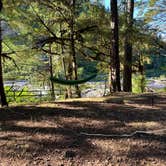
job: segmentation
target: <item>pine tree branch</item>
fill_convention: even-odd
[[[47,29],[50,34],[56,38],[56,36],[53,32],[45,23],[39,15],[35,10],[33,6],[30,4],[29,4],[31,7],[34,13],[42,25]]]
[[[11,52],[9,53],[2,53],[0,56],[2,56],[2,57],[10,60],[14,63],[15,67],[19,70],[19,68],[17,64],[16,65],[16,61],[11,57],[7,55],[14,54],[15,54],[15,52]]]
[[[46,53],[53,55],[62,55],[58,53],[57,52],[53,52],[49,50],[47,50],[43,48],[41,50]]]

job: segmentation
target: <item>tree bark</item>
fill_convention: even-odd
[[[50,77],[53,78],[53,65],[52,58],[52,54],[49,55],[49,67]],[[51,89],[51,98],[54,102],[55,98],[55,90],[53,81],[51,79],[50,83]],[[50,53],[51,53],[51,45],[50,43],[49,48]]]
[[[73,69],[72,64],[71,55],[69,58],[67,70],[67,80],[72,80]],[[71,86],[68,86],[67,89],[67,93],[65,95],[65,99],[68,98],[72,98],[72,93]]]
[[[124,43],[124,63],[123,80],[123,91],[127,92],[131,92],[132,90],[132,44],[131,40],[133,21],[134,4],[134,0],[127,0],[126,9],[126,29]]]
[[[74,18],[75,14],[75,0],[73,0],[72,3],[72,9],[71,16],[72,14],[70,25],[70,32],[71,30],[70,35],[71,40],[70,44],[70,48],[72,59],[72,65],[74,73],[74,79],[77,80],[78,80],[77,67],[76,55],[75,48],[75,43],[74,34],[74,30],[75,16]],[[78,85],[75,85],[76,93],[78,97],[81,97],[81,93]]]
[[[141,92],[143,93],[145,90],[145,75],[143,62],[143,58],[141,54],[139,56],[139,72],[141,76],[140,84]]]
[[[6,98],[4,87],[3,78],[3,71],[2,67],[3,69],[2,64],[2,34],[1,19],[0,21],[0,96],[1,106],[8,106],[8,104]],[[0,0],[0,13],[2,9],[2,1]]]
[[[117,0],[112,0],[110,1],[111,11],[111,26],[112,30],[111,39],[111,46],[110,65],[110,75],[111,73],[110,80],[111,78],[110,83],[111,83],[110,87],[110,91],[112,92],[121,91],[120,78],[120,67],[119,50],[119,36],[118,27],[119,29],[118,22],[118,15]]]

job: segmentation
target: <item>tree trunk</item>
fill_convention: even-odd
[[[139,58],[139,72],[141,76],[140,84],[141,92],[143,93],[145,90],[145,73],[144,68],[142,55],[140,55]]]
[[[70,25],[70,32],[71,30],[70,35],[71,40],[70,45],[70,50],[72,58],[72,65],[74,73],[74,79],[77,80],[78,80],[77,67],[76,54],[75,50],[75,46],[74,31],[75,15],[75,0],[73,0],[72,3],[72,11],[71,16],[72,14]],[[75,85],[76,93],[78,97],[81,97],[81,93],[78,85]]]
[[[119,40],[118,23],[118,15],[117,0],[111,0],[110,4],[111,8],[111,26],[112,30],[111,39],[111,46],[110,65],[110,75],[111,73],[110,80],[111,78],[110,83],[111,83],[110,87],[110,91],[113,92],[119,91],[121,90],[120,79],[120,68],[119,51]]]
[[[4,88],[3,79],[3,75],[2,71],[3,73],[2,68],[2,58],[0,54],[0,94],[1,106],[8,106],[8,103],[7,102],[5,93]]]
[[[72,61],[71,56],[69,58],[67,72],[67,80],[72,80],[73,69],[72,65]],[[65,94],[65,98],[72,98],[72,93],[71,86],[68,86],[67,89],[67,93]]]
[[[2,62],[2,34],[1,19],[0,21],[0,96],[1,106],[8,106],[8,104],[6,98],[5,91],[4,90],[3,77]],[[0,0],[0,13],[2,9],[2,3]]]
[[[51,49],[51,45],[49,45],[49,49],[50,53],[49,58],[49,67],[50,77],[53,78],[53,65],[52,60]],[[51,79],[50,83],[51,89],[51,100],[53,100],[54,102],[55,98],[55,90],[53,81]]]
[[[127,0],[126,9],[126,29],[124,43],[124,63],[123,80],[123,91],[127,92],[131,92],[132,90],[132,44],[131,40],[133,21],[134,4],[134,0]]]

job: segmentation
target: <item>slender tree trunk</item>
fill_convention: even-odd
[[[4,90],[3,77],[2,62],[2,34],[1,19],[0,21],[0,94],[1,106],[8,106],[8,104],[6,98],[5,91]],[[2,1],[0,0],[0,13],[2,9]]]
[[[145,74],[143,62],[143,59],[141,55],[139,55],[139,72],[141,76],[140,84],[141,92],[143,93],[145,90]]]
[[[67,71],[66,67],[65,58],[63,56],[62,60],[63,70],[64,68],[65,79],[68,80]],[[65,88],[64,96],[66,100],[68,97],[68,88]],[[63,55],[63,50],[62,53]]]
[[[124,42],[124,63],[123,80],[123,90],[126,92],[131,92],[132,90],[132,47],[131,36],[132,32],[131,34],[133,24],[133,20],[134,4],[134,0],[127,0],[126,9],[126,30]]]
[[[50,53],[49,58],[49,68],[50,76],[52,79],[53,75],[53,65],[51,51],[51,45],[49,45],[49,49]],[[54,100],[55,100],[55,90],[53,81],[50,81],[51,89],[51,99]]]
[[[120,78],[120,68],[119,51],[119,40],[118,23],[118,15],[117,0],[112,0],[110,1],[111,11],[111,26],[112,30],[111,39],[111,50],[110,61],[111,59],[110,68],[110,75],[111,73],[110,80],[111,78],[110,83],[111,81],[110,90],[112,92],[121,91]]]
[[[71,55],[69,58],[67,72],[67,80],[72,80],[73,71],[72,62]],[[66,92],[65,98],[72,98],[72,93],[71,86],[68,86],[67,89],[67,94]]]
[[[64,68],[65,79],[68,80],[68,68],[66,66],[65,58],[63,57],[62,60],[63,70]],[[64,95],[65,99],[69,98],[71,97],[67,97],[72,95],[71,90],[71,85],[70,87],[66,87],[65,90]],[[63,55],[64,53],[64,43],[62,40],[61,47],[61,54]],[[60,26],[61,38],[63,38],[62,24],[60,24]]]
[[[76,54],[75,49],[75,45],[74,32],[75,16],[75,0],[73,0],[72,3],[72,16],[70,24],[70,32],[71,30],[70,38],[71,36],[70,48],[72,59],[72,65],[74,73],[74,79],[77,80],[78,80],[77,67]],[[78,85],[75,85],[76,93],[78,97],[81,97],[81,93]]]

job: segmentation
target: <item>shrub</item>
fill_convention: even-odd
[[[132,92],[135,93],[143,93],[145,91],[146,83],[145,75],[144,75],[137,74],[133,76],[132,81]]]
[[[28,87],[25,87],[21,90],[14,89],[13,87],[7,86],[6,85],[5,90],[8,102],[18,102],[16,103],[25,102],[32,102],[36,101],[36,99],[33,93],[28,90]]]

